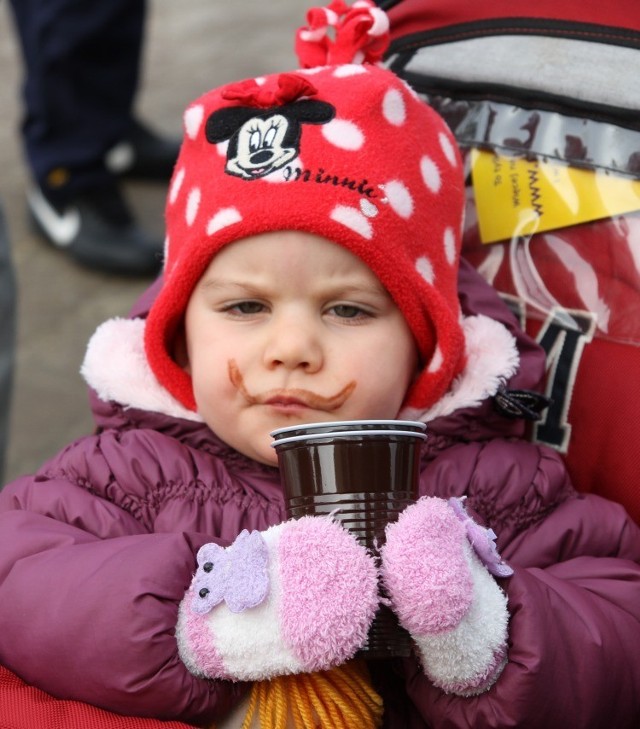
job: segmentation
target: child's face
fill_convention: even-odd
[[[185,318],[187,369],[191,374],[197,409],[210,428],[229,445],[255,460],[275,466],[277,461],[268,433],[275,428],[309,422],[355,419],[395,419],[417,368],[417,350],[409,328],[396,305],[371,270],[349,251],[320,237],[305,233],[289,231],[252,236],[225,247],[212,261],[191,295]]]

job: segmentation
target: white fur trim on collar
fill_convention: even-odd
[[[201,416],[185,408],[160,384],[149,367],[144,348],[144,320],[114,318],[100,325],[89,342],[81,373],[87,383],[104,402],[115,401],[125,406],[163,414],[202,423]],[[515,339],[501,323],[481,315],[463,319],[462,325],[465,336],[467,362],[464,370],[455,380],[449,390],[433,407],[426,411],[405,408],[399,417],[420,420],[427,422],[452,413],[458,409],[478,406],[486,399],[496,394],[498,388],[517,371],[519,360]]]
[[[499,388],[518,370],[519,356],[515,339],[504,325],[483,315],[462,318],[462,326],[465,339],[466,364],[464,369],[454,381],[446,394],[427,411],[407,407],[400,413],[400,417],[428,422],[440,417],[452,414],[456,410],[478,406],[486,399],[496,394]]]
[[[84,360],[80,371],[86,382],[104,402],[115,401],[125,406],[164,414],[202,423],[202,418],[196,413],[187,409],[168,392],[158,381],[149,366],[144,347],[144,333],[145,321],[141,319],[126,319],[117,318],[106,321],[98,327],[89,342]]]

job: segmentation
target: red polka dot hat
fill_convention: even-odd
[[[184,114],[184,140],[170,186],[166,209],[167,235],[163,286],[151,309],[144,332],[148,360],[159,382],[188,409],[196,410],[190,377],[172,358],[173,343],[193,289],[213,257],[224,246],[246,237],[270,231],[297,230],[322,236],[350,250],[371,268],[396,302],[413,332],[421,356],[422,370],[404,400],[407,407],[427,409],[443,395],[464,364],[464,345],[457,294],[457,269],[461,235],[464,189],[461,162],[453,137],[441,118],[395,75],[377,65],[388,44],[388,17],[368,0],[362,0],[349,7],[340,0],[308,12],[307,26],[298,31],[296,47],[303,68],[294,72],[253,79],[212,90],[191,104]]]

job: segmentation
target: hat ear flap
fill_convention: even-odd
[[[205,136],[208,142],[216,144],[231,138],[247,120],[256,115],[256,109],[251,107],[228,107],[219,109],[212,113],[207,120],[205,128]]]

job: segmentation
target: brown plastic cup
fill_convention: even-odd
[[[415,501],[418,495],[419,465],[421,445],[426,438],[424,423],[394,420],[341,421],[294,426],[271,432],[279,464],[287,513],[289,517],[297,518],[306,515],[332,515],[378,558],[378,547],[384,543],[386,525],[396,519],[406,506]],[[396,616],[385,604],[381,604],[370,629],[367,644],[359,654],[364,658],[407,657],[411,651],[411,638],[398,624]],[[381,586],[381,597],[385,597]]]

